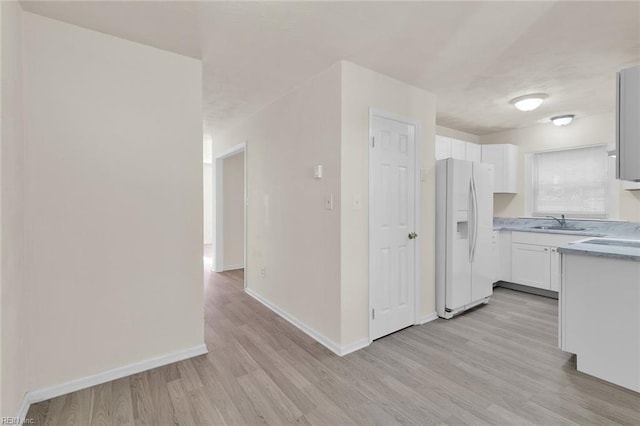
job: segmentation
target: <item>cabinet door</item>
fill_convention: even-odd
[[[504,172],[503,181],[504,185],[502,189],[503,193],[518,193],[518,160],[518,147],[512,144],[504,144]]]
[[[510,282],[512,281],[512,273],[511,268],[512,262],[511,258],[512,246],[512,231],[500,231],[499,236],[499,273],[498,280]]]
[[[640,138],[640,122],[638,118],[640,114],[640,65],[620,71],[618,74],[618,85],[617,108],[616,114],[617,120],[617,147],[618,177],[622,180],[634,181],[640,179],[640,145],[637,143]]]
[[[494,145],[481,145],[481,155],[482,163],[494,164],[494,193],[517,193],[517,146],[510,144],[496,144]]]
[[[512,282],[519,284],[545,289],[550,289],[550,247],[516,243],[512,243]]]
[[[492,265],[493,263],[493,283],[500,281],[500,273],[501,265],[500,258],[499,231],[493,231],[492,236],[492,245],[491,247],[493,260]]]
[[[498,192],[503,192],[505,185],[504,181],[505,169],[505,159],[504,150],[501,145],[481,145],[481,154],[482,162],[494,165],[494,193]]]
[[[446,159],[451,157],[451,146],[450,139],[442,136],[436,135],[435,146],[435,159],[438,160]]]
[[[477,162],[481,162],[481,146],[477,144],[476,144],[468,142],[465,143],[466,147],[466,160],[469,161]]]
[[[555,247],[554,247],[550,249],[550,290],[560,292],[561,276],[561,255]]]
[[[466,160],[466,142],[461,140],[450,138],[451,148],[451,158],[462,160]]]

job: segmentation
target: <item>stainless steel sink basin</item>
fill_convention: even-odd
[[[532,228],[535,229],[545,230],[572,231],[577,232],[579,231],[583,231],[587,228],[582,228],[566,226],[567,227],[559,226],[536,226]]]
[[[640,241],[627,240],[605,239],[592,239],[581,241],[581,243],[592,244],[611,246],[616,246],[636,248],[640,248]]]

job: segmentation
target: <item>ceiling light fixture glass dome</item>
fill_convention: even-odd
[[[514,105],[518,110],[523,111],[530,111],[534,110],[540,106],[549,95],[542,93],[536,93],[534,94],[530,94],[518,97],[511,100],[510,103]]]
[[[575,116],[572,114],[568,114],[566,115],[562,115],[553,117],[550,119],[553,123],[554,125],[558,126],[562,126],[567,125],[572,122]]]

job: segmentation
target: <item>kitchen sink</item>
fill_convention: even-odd
[[[582,228],[566,226],[536,226],[532,228],[534,229],[547,230],[556,230],[569,231],[573,231],[577,232],[579,231],[583,231],[587,228]]]
[[[628,240],[606,239],[590,239],[588,240],[580,241],[581,243],[602,245],[613,246],[617,246],[635,248],[640,248],[640,241]]]

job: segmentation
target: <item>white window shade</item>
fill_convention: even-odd
[[[540,153],[534,154],[532,166],[533,216],[556,215],[563,214],[574,217],[594,217],[603,218],[607,217],[608,159],[606,146],[591,147]]]

